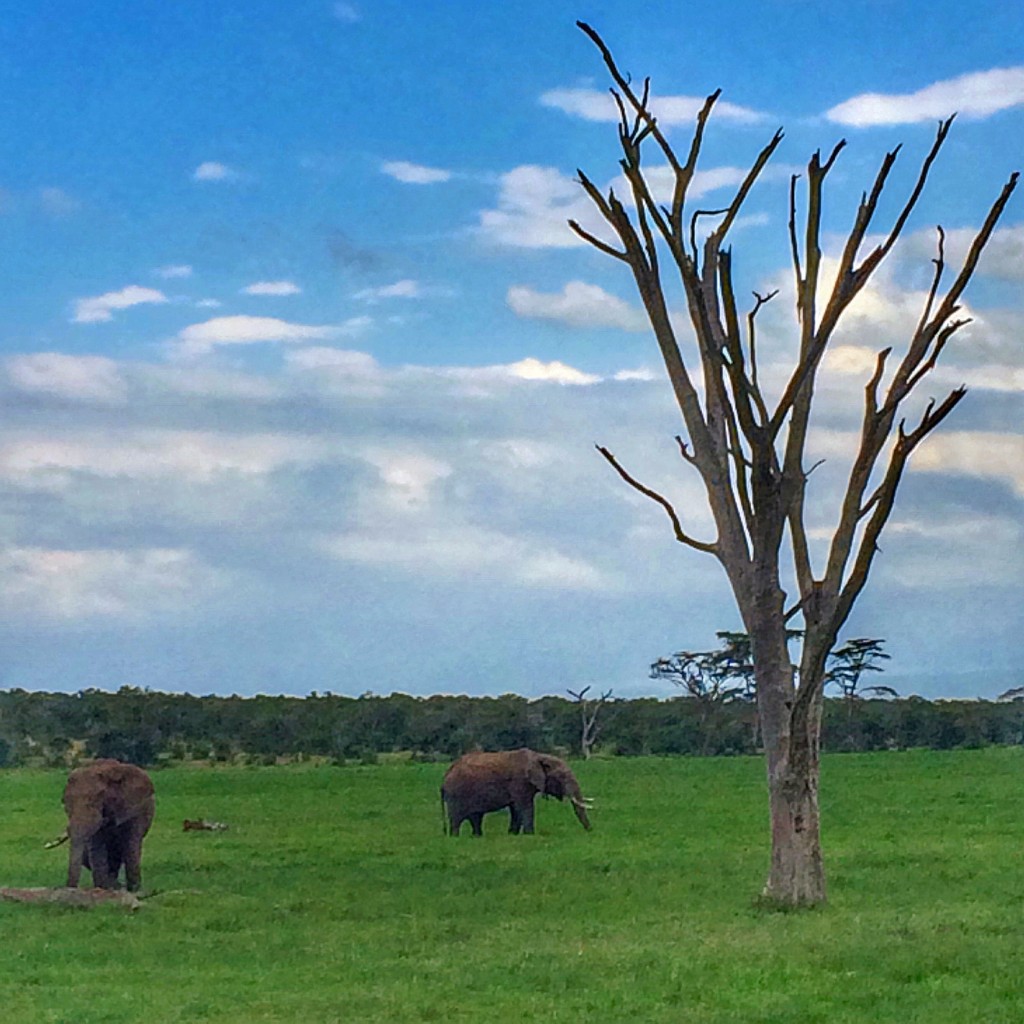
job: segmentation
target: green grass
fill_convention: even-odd
[[[97,1024],[225,1022],[602,1022],[734,1024],[877,1022],[1015,1022],[1024,1021],[1024,871],[1020,866],[1024,751],[1016,749],[833,756],[823,767],[824,845],[830,884],[828,908],[794,915],[759,911],[754,900],[766,874],[767,836],[763,768],[757,758],[599,760],[576,766],[585,791],[597,800],[592,834],[581,830],[567,806],[539,801],[537,836],[509,837],[504,814],[486,818],[484,840],[444,838],[437,792],[444,766],[402,764],[352,768],[173,769],[155,773],[159,811],[144,854],[144,886],[164,891],[135,913],[0,903],[0,1020]],[[4,826],[0,835],[0,885],[60,885],[67,849],[44,851],[41,844],[62,829],[60,772],[0,771]],[[181,818],[202,816],[231,823],[227,833],[181,833]]]

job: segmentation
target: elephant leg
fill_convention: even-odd
[[[94,887],[104,889],[114,889],[114,880],[110,874],[108,853],[106,836],[101,832],[93,836],[90,841],[89,859]]]
[[[113,888],[119,888],[119,875],[126,858],[125,852],[126,836],[119,830],[110,835],[108,839],[107,854],[108,869],[112,883]]]
[[[122,852],[124,863],[127,889],[131,892],[137,892],[141,887],[141,871],[142,835],[134,830],[127,833],[124,838],[124,844]]]
[[[524,834],[534,834],[534,802],[531,797],[520,809],[520,814],[522,825],[522,830]]]
[[[482,828],[483,812],[476,812],[469,815],[469,819],[472,827],[472,835],[475,837],[482,837]]]
[[[522,827],[522,819],[521,814],[515,803],[509,804],[510,816],[510,820],[509,833],[518,835]]]

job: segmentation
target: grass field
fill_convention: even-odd
[[[1014,1022],[1024,1021],[1023,750],[1017,749],[830,756],[823,766],[824,841],[831,902],[824,910],[786,915],[758,910],[754,898],[765,876],[767,850],[763,769],[759,759],[620,759],[576,765],[585,792],[597,800],[592,833],[581,830],[568,807],[539,800],[537,836],[508,836],[506,815],[487,816],[483,840],[444,838],[437,792],[444,766],[399,764],[372,767],[184,768],[154,772],[159,810],[144,853],[144,886],[161,892],[136,913],[0,903],[0,1019],[9,1023],[124,1024],[178,1022],[587,1022],[750,1024],[773,1022]],[[41,844],[63,828],[60,772],[0,771],[2,886],[61,885],[67,848],[44,852]],[[182,833],[183,817],[206,817],[231,823],[226,833]]]

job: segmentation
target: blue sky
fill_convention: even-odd
[[[0,642],[0,686],[52,689],[133,685],[188,692],[557,692],[591,682],[624,695],[668,692],[646,669],[661,654],[715,645],[714,631],[739,626],[718,564],[674,544],[660,510],[623,486],[592,448],[605,443],[640,477],[673,498],[694,533],[709,525],[699,490],[673,450],[679,420],[627,274],[567,230],[567,216],[595,224],[573,176],[579,167],[604,187],[616,179],[616,140],[600,58],[573,22],[590,21],[636,80],[650,74],[663,126],[685,150],[697,98],[724,89],[703,153],[698,200],[715,206],[780,124],[787,135],[734,236],[734,261],[744,289],[782,289],[760,318],[766,382],[785,364],[793,329],[786,214],[786,183],[816,149],[849,140],[829,183],[824,222],[832,252],[886,149],[905,144],[880,221],[895,212],[943,115],[960,115],[906,235],[839,335],[823,380],[810,453],[822,457],[808,510],[813,537],[831,526],[865,372],[878,348],[904,340],[918,315],[941,222],[953,263],[1011,171],[1024,166],[1024,9],[977,2],[968,21],[952,3],[723,3],[697,17],[691,5],[565,4],[353,2],[140,5],[59,1],[6,7],[0,28],[2,326],[0,330]],[[1024,497],[1024,205],[1013,200],[966,299],[973,321],[944,355],[933,393],[967,382],[970,394],[912,463],[871,583],[843,636],[883,636],[892,655],[887,682],[926,696],[994,696],[1018,679],[1024,585],[1021,508]]]

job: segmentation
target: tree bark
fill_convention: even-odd
[[[769,875],[761,896],[780,907],[808,907],[826,902],[826,883],[820,844],[819,783],[819,742],[820,698],[814,690],[814,698],[798,703],[782,605],[785,596],[773,580],[760,588],[747,623],[753,646],[758,705],[767,769],[771,842]],[[761,568],[770,579],[773,574],[765,567]]]
[[[767,751],[771,833],[771,859],[769,875],[763,893],[764,898],[778,905],[788,907],[806,907],[825,903],[827,893],[820,841],[820,823],[818,794],[819,766],[816,738],[805,728],[792,732],[787,745]]]

